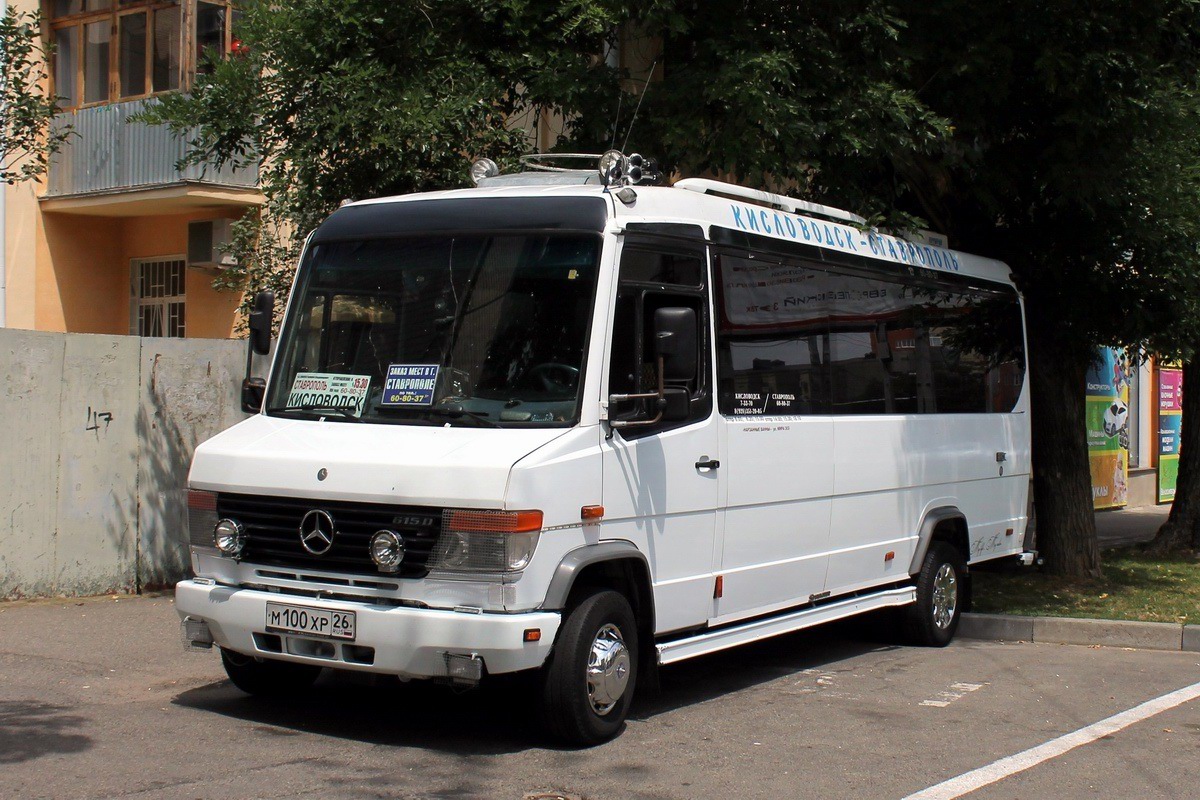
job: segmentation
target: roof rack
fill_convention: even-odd
[[[805,213],[861,225],[867,223],[864,218],[851,212],[794,198],[709,179],[689,178],[674,183],[673,187],[706,194],[753,200],[776,209],[780,209],[795,213]]]

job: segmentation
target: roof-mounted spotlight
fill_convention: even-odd
[[[602,185],[611,186],[619,184],[625,175],[626,169],[626,158],[619,150],[609,150],[600,157],[598,163],[598,170]]]
[[[616,150],[610,150],[601,156],[598,163],[598,169],[602,184],[608,187],[641,185],[658,183],[662,176],[654,159],[644,157],[639,154],[625,155]]]
[[[654,159],[644,157],[640,154],[634,153],[628,157],[628,166],[627,173],[628,181],[631,185],[644,184],[656,184],[661,178],[661,174],[658,170],[657,163]]]
[[[474,161],[470,168],[470,176],[474,184],[478,185],[484,179],[498,176],[500,172],[498,165],[492,160],[488,158],[479,158]]]

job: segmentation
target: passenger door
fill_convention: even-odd
[[[830,525],[833,487],[834,425],[829,413],[828,338],[824,323],[803,312],[781,309],[802,276],[794,267],[743,254],[720,253],[715,262],[719,423],[725,460],[721,467],[726,485],[717,571],[722,577],[722,597],[716,602],[711,622],[718,624],[806,603],[824,592],[830,556]]]
[[[710,618],[713,593],[713,554],[721,459],[712,399],[711,350],[706,253],[698,226],[671,226],[691,232],[696,244],[628,235],[623,248],[613,318],[611,349],[605,396],[655,391],[656,367],[651,333],[655,309],[671,307],[694,308],[697,322],[697,373],[691,381],[678,381],[673,388],[687,392],[687,419],[614,428],[603,442],[605,537],[632,540],[649,559],[654,586],[657,633],[702,625]],[[654,416],[653,401],[633,400],[609,405],[609,421],[634,422]]]

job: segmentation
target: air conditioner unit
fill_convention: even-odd
[[[226,218],[209,220],[196,220],[188,223],[187,267],[195,269],[217,271],[238,265],[232,254],[225,252],[231,240],[231,227],[234,221]]]

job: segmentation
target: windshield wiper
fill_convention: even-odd
[[[274,407],[266,409],[268,413],[273,413],[295,411],[301,411],[326,415],[329,413],[336,413],[348,420],[360,423],[364,421],[348,408],[317,404],[299,404],[297,405],[289,405],[278,407]]]
[[[503,428],[500,424],[479,413],[468,411],[457,405],[451,405],[449,406],[435,406],[424,410],[432,415],[455,419],[466,417],[486,426],[496,428]]]

